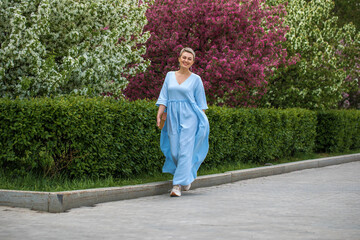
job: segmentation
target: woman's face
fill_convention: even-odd
[[[179,58],[180,68],[185,68],[189,69],[193,64],[194,62],[193,55],[191,53],[184,51],[180,57]]]

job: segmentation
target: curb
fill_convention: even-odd
[[[0,190],[0,206],[5,206],[27,208],[39,211],[44,211],[52,213],[61,213],[73,208],[84,206],[92,206],[95,204],[112,201],[116,201],[163,194],[167,193],[172,186],[171,181],[164,181],[138,185],[119,187],[103,188],[58,192],[43,192],[27,191],[5,190]],[[217,174],[202,176],[198,177],[192,184],[192,189],[212,186],[249,179],[269,176],[307,169],[347,163],[355,161],[360,161],[360,153],[347,155],[294,162],[256,168],[233,171]]]

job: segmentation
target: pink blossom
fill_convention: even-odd
[[[144,30],[151,32],[151,36],[146,45],[147,50],[144,58],[151,60],[151,65],[147,72],[132,77],[128,86],[124,93],[129,99],[136,99],[143,98],[156,99],[160,91],[166,72],[178,69],[178,54],[183,47],[187,46],[193,48],[196,53],[195,63],[192,70],[202,77],[209,104],[215,104],[222,105],[218,101],[219,97],[229,106],[256,106],[260,99],[266,91],[267,79],[272,73],[271,69],[296,63],[297,59],[287,59],[287,51],[282,47],[288,27],[283,24],[283,17],[286,13],[282,5],[275,7],[266,7],[265,0],[215,0],[211,1],[205,0],[157,0],[148,10],[146,14],[148,23]],[[264,29],[270,30],[266,33]],[[259,93],[254,95],[253,91]]]

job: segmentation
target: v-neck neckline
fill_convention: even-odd
[[[192,75],[193,73],[190,74],[189,77],[188,77],[180,84],[177,79],[176,77],[176,73],[174,70],[174,76],[176,81],[179,86],[183,85]]]

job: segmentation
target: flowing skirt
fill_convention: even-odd
[[[163,172],[174,174],[173,185],[187,185],[194,181],[197,176],[197,172],[201,164],[204,160],[207,154],[209,147],[208,139],[209,133],[209,122],[204,112],[194,103],[187,100],[169,100],[167,108],[167,117],[164,128],[162,129],[160,141],[160,147],[166,158],[163,168]]]

